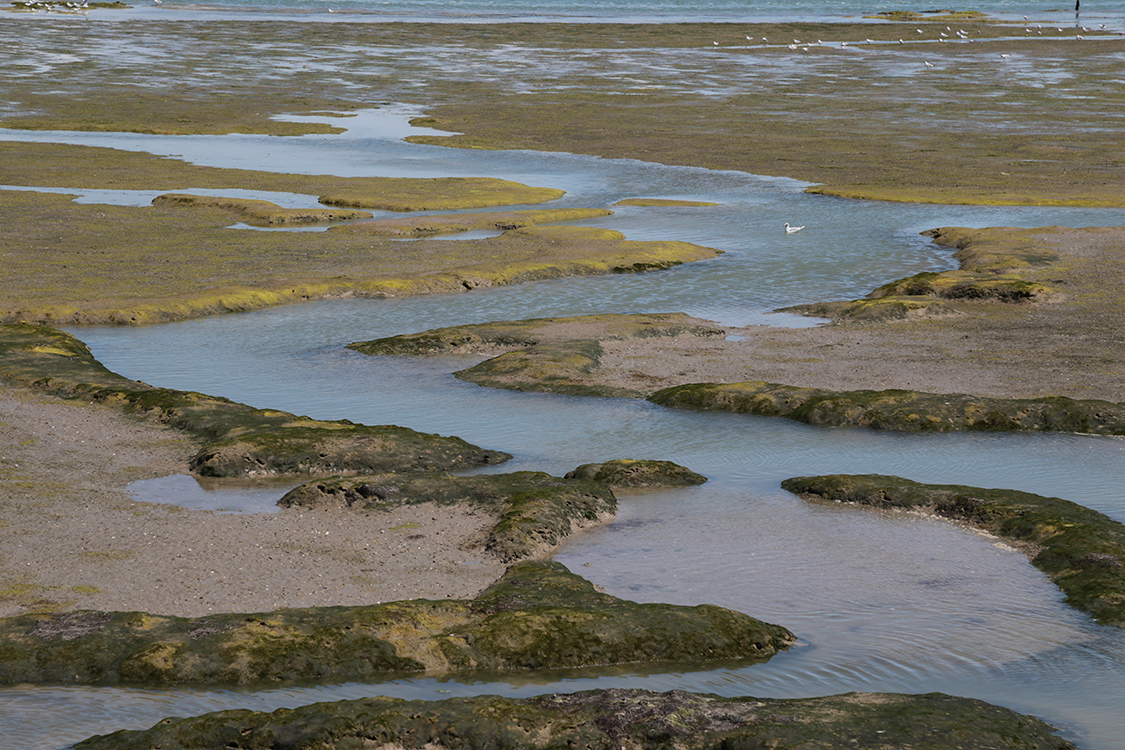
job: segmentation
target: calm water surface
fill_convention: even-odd
[[[800,646],[762,666],[648,673],[631,670],[503,677],[493,681],[426,680],[253,692],[45,688],[0,690],[0,731],[23,747],[59,747],[96,732],[150,725],[160,718],[232,707],[267,708],[375,694],[430,698],[493,692],[515,695],[610,686],[700,690],[728,695],[805,696],[858,690],[939,691],[972,696],[1044,717],[1088,748],[1118,748],[1125,733],[1125,637],[1063,606],[1061,595],[1018,552],[952,524],[906,515],[806,503],[778,489],[783,477],[830,472],[890,473],[918,480],[1013,488],[1066,497],[1125,521],[1125,440],[1067,435],[893,435],[860,430],[818,429],[777,420],[665,410],[642,402],[495,391],[460,382],[449,374],[471,360],[365,357],[342,348],[353,341],[465,322],[601,312],[680,311],[727,323],[809,324],[768,312],[782,304],[859,295],[894,277],[951,266],[948,252],[925,242],[917,232],[940,225],[1103,225],[1123,223],[1121,211],[985,208],[851,202],[802,194],[801,183],[742,174],[563,155],[459,152],[400,144],[379,129],[382,112],[344,136],[284,139],[287,169],[348,174],[484,174],[565,188],[565,205],[609,205],[626,196],[673,197],[721,201],[717,209],[629,208],[599,222],[636,238],[680,238],[726,250],[720,259],[650,274],[550,281],[489,291],[406,299],[325,302],[139,329],[75,330],[110,369],[160,386],[188,388],[320,418],[396,424],[453,435],[516,455],[512,463],[493,470],[542,469],[559,474],[582,462],[619,457],[671,459],[709,476],[710,483],[695,489],[625,495],[618,521],[573,539],[556,558],[615,594],[636,600],[720,604],[786,625],[800,635]],[[198,163],[270,169],[280,140],[242,136],[177,138],[113,134],[10,134],[0,136],[91,143],[177,154]],[[809,226],[799,235],[783,235],[784,220]],[[216,508],[239,502],[226,494]]]

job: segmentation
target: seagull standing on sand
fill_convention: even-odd
[[[795,233],[801,230],[806,227],[804,225],[799,227],[793,227],[788,223],[784,224],[786,234],[790,234]]]

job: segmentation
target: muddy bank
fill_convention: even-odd
[[[1125,228],[997,228],[977,230],[947,228],[930,233],[936,241],[955,248],[960,270],[891,282],[862,300],[807,304],[800,311],[837,316],[827,325],[798,329],[725,327],[683,316],[590,316],[549,321],[520,321],[455,327],[352,345],[361,352],[409,354],[474,351],[500,355],[456,374],[459,378],[494,387],[591,395],[648,397],[659,391],[689,384],[713,384],[717,390],[751,380],[797,396],[816,390],[861,410],[863,402],[904,395],[919,402],[906,410],[930,422],[924,402],[930,400],[945,425],[990,427],[990,422],[1003,429],[1018,429],[1031,412],[1061,409],[1059,418],[1032,419],[1025,428],[1097,431],[1100,421],[1109,426],[1125,401],[1125,336],[1118,322],[1125,313],[1120,279],[1125,278]],[[942,394],[958,394],[963,407],[958,415]],[[1038,404],[1002,404],[1011,399],[1039,399]]]
[[[615,747],[725,750],[786,747],[923,748],[941,750],[970,747],[986,750],[1062,750],[1075,747],[1053,734],[1053,728],[1037,719],[979,701],[940,694],[914,695],[857,693],[808,699],[725,698],[677,691],[661,693],[639,690],[607,690],[519,699],[490,696],[424,702],[377,698],[312,705],[266,713],[243,710],[225,711],[188,719],[167,719],[149,730],[117,732],[78,743],[79,750],[146,750],[152,747],[266,749],[298,746],[434,748],[480,748]]]

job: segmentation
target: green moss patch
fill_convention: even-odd
[[[603,483],[615,488],[678,487],[699,485],[706,482],[707,478],[671,461],[651,460],[619,459],[600,463],[584,464],[566,474],[566,478],[578,478]]]
[[[575,208],[571,209],[545,209],[525,211],[492,212],[449,215],[428,215],[420,217],[409,217],[372,221],[332,228],[336,232],[350,232],[389,237],[422,237],[457,233],[475,230],[505,231],[552,223],[602,217],[612,215],[612,210]]]
[[[0,251],[0,322],[29,322],[56,325],[155,323],[316,299],[353,296],[386,297],[455,292],[557,277],[656,270],[715,256],[718,251],[682,242],[630,241],[615,231],[571,226],[529,226],[504,232],[501,236],[455,242],[427,239],[405,242],[347,230],[311,233],[232,231],[230,211],[201,204],[189,211],[170,204],[140,207],[77,204],[62,195],[12,191],[0,203]]]
[[[714,605],[691,607],[633,603],[597,592],[593,585],[552,562],[524,562],[511,567],[499,581],[472,601],[410,601],[368,606],[280,610],[272,613],[215,615],[197,619],[88,611],[49,616],[22,616],[0,620],[0,684],[34,683],[137,684],[245,684],[386,679],[405,672],[544,669],[641,662],[695,663],[716,660],[763,661],[795,642],[790,631]]]
[[[833,391],[753,381],[726,384],[688,384],[661,390],[649,397],[650,402],[669,407],[710,411],[727,411],[764,416],[775,416],[820,426],[848,426],[908,432],[991,431],[1047,431],[1113,435],[1125,435],[1125,404],[1094,400],[1080,400],[1057,396],[1032,399],[1005,399],[956,394],[935,394],[904,390]]]
[[[554,694],[525,698],[480,696],[432,702],[379,697],[310,705],[268,713],[245,710],[228,710],[191,718],[167,718],[149,730],[125,730],[79,742],[78,750],[148,750],[153,747],[250,749],[395,747],[407,750],[448,747],[476,750],[496,748],[681,748],[685,750],[752,750],[760,748],[914,748],[918,750],[954,750],[970,746],[982,750],[1073,750],[1074,746],[1053,734],[1053,728],[1038,719],[980,701],[934,693],[922,695],[856,693],[804,699],[733,698],[674,691],[659,693],[634,689],[609,689],[570,694]]]
[[[1012,490],[979,488],[957,485],[926,485],[891,476],[869,475],[834,475],[786,479],[781,487],[804,497],[885,508],[920,509],[965,523],[999,537],[1026,551],[1033,565],[1043,571],[1067,596],[1067,604],[1088,613],[1103,624],[1125,627],[1125,526],[1102,514],[1069,501]]]
[[[405,476],[392,474],[319,480],[307,483],[290,491],[278,503],[283,507],[321,507],[381,510],[409,504],[427,503],[468,505],[491,513],[498,519],[482,544],[488,552],[507,563],[553,550],[575,529],[605,521],[616,513],[616,499],[606,484],[596,480],[555,477],[540,471],[453,478],[447,475]]]
[[[157,388],[116,375],[99,363],[81,341],[58,330],[37,326],[0,326],[0,378],[60,396],[114,404],[125,412],[181,430],[196,438],[203,447],[191,460],[191,468],[200,475],[220,477],[285,474],[377,473],[389,471],[427,471],[466,468],[508,460],[509,454],[481,449],[458,438],[421,433],[397,426],[368,426],[342,421],[319,421],[276,410],[257,409],[228,400],[199,393]]]
[[[349,189],[336,189],[321,196],[320,201],[327,205],[361,208],[378,208],[386,210],[430,210],[463,209],[515,204],[540,203],[561,198],[566,192],[552,188],[533,188],[516,182],[491,178],[430,178],[425,180],[414,179],[402,184],[398,198],[390,198],[382,190],[357,186]]]

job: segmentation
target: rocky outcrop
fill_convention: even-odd
[[[221,614],[195,619],[132,613],[83,611],[53,615],[28,615],[0,620],[0,684],[36,683],[95,684],[246,684],[387,679],[408,672],[544,669],[645,662],[700,663],[715,660],[766,660],[796,640],[788,630],[712,604],[694,607],[633,603],[603,593],[556,562],[525,562],[512,566],[502,578],[471,601],[408,601],[369,606],[293,609],[251,614]]]
[[[678,487],[698,485],[706,482],[707,478],[671,461],[618,459],[601,463],[583,464],[565,475],[568,478],[577,478],[603,483],[615,488]]]
[[[148,730],[122,731],[80,742],[77,750],[148,750],[152,748],[271,750],[300,747],[490,750],[494,748],[528,749],[570,747],[705,750],[753,750],[769,748],[922,748],[929,750],[952,750],[969,747],[981,750],[1073,750],[1074,745],[1053,734],[1053,728],[1038,719],[980,701],[935,693],[920,695],[858,693],[803,699],[728,698],[677,691],[662,693],[631,689],[613,689],[522,698],[481,696],[432,702],[379,697],[310,705],[268,713],[234,709],[191,718],[168,718]]]
[[[1116,435],[1125,434],[1125,405],[1100,400],[1080,400],[1057,396],[1032,399],[1007,399],[955,394],[936,394],[905,390],[887,390],[833,391],[754,381],[740,383],[702,383],[677,386],[659,391],[649,397],[649,401],[667,407],[711,411],[726,411],[764,416],[775,416],[819,426],[847,426],[910,432],[992,431],[1048,431]]]

